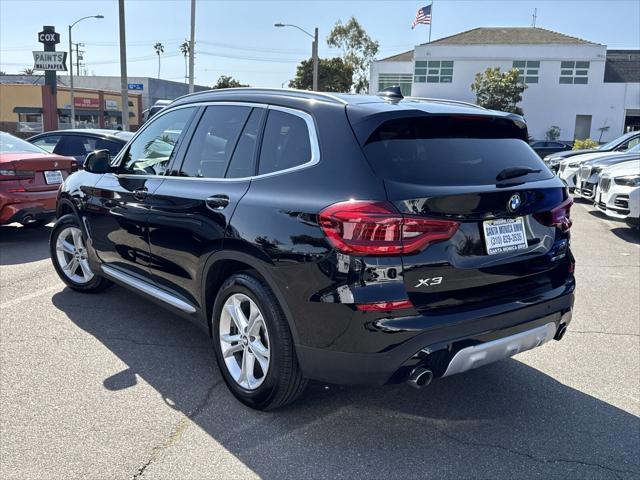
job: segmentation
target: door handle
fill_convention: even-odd
[[[133,191],[133,196],[138,200],[142,201],[146,199],[148,193],[148,189],[146,187],[142,187]]]
[[[221,210],[228,206],[229,202],[229,196],[222,194],[217,194],[219,195],[214,195],[210,197],[205,200],[206,206],[210,209],[216,211]]]

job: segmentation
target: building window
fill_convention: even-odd
[[[513,68],[517,68],[519,72],[518,81],[522,83],[531,84],[538,84],[539,75],[540,61],[513,61]]]
[[[560,84],[588,84],[588,71],[590,62],[586,61],[561,61],[561,71],[559,81]]]
[[[415,66],[415,72],[414,81],[417,83],[451,83],[453,74],[453,61],[416,61]]]
[[[42,132],[43,130],[42,114],[38,113],[37,114],[27,113],[19,113],[18,131],[23,132],[34,132],[32,133]]]
[[[379,91],[392,86],[399,86],[401,90],[403,96],[411,96],[412,80],[412,74],[385,74],[381,73],[378,77],[378,89]]]

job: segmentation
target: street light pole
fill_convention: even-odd
[[[314,34],[313,50],[312,54],[313,62],[313,87],[312,87],[314,91],[318,91],[319,88],[318,81],[318,29],[316,26]]]
[[[70,110],[71,128],[74,129],[76,124],[75,119],[75,113],[74,90],[73,65],[73,61],[72,38],[72,28],[78,23],[83,20],[91,18],[101,19],[105,17],[102,15],[95,15],[93,16],[89,16],[83,17],[75,21],[75,22],[68,26],[69,48],[69,61],[70,69],[69,67],[70,79]]]
[[[312,57],[313,69],[312,78],[313,76],[312,85],[312,90],[317,91],[319,87],[318,82],[318,28],[316,27],[313,35],[300,27],[296,25],[290,24],[277,23],[273,25],[276,27],[292,27],[297,29],[304,33],[313,39],[312,46]]]
[[[188,90],[190,94],[194,92],[194,66],[195,44],[195,14],[196,4],[195,0],[191,0],[191,8],[190,29],[189,52],[189,86]]]

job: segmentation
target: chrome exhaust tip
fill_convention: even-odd
[[[567,329],[567,327],[565,324],[561,324],[558,329],[554,337],[554,339],[558,341],[562,339],[566,333]]]
[[[421,367],[416,367],[410,374],[407,383],[414,388],[419,389],[430,384],[433,379],[433,372],[427,368]]]

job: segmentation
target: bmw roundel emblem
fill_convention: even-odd
[[[512,212],[516,212],[520,207],[522,203],[522,199],[518,193],[511,195],[507,205],[509,211]]]

